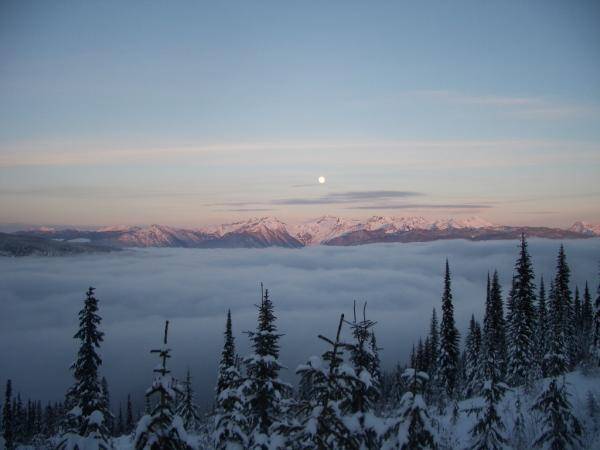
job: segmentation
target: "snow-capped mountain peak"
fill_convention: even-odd
[[[592,224],[587,222],[581,221],[577,221],[568,229],[571,231],[588,235],[600,236],[600,224]]]

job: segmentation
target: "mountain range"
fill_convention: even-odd
[[[419,216],[398,217],[374,216],[362,221],[330,216],[323,216],[316,219],[289,226],[274,217],[253,218],[248,220],[215,226],[187,229],[158,225],[143,227],[118,226],[98,228],[93,230],[70,228],[60,229],[40,227],[14,232],[14,236],[46,238],[67,243],[86,243],[115,248],[134,247],[238,248],[286,247],[293,248],[316,245],[348,246],[384,242],[421,242],[445,239],[490,240],[518,238],[522,232],[531,237],[539,237],[555,239],[576,238],[586,238],[600,236],[600,226],[578,221],[569,228],[531,227],[497,225],[477,217],[454,219],[429,220]]]

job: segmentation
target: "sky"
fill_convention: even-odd
[[[473,242],[454,240],[408,244],[379,244],[351,247],[310,247],[302,249],[143,249],[100,255],[53,258],[51,265],[46,258],[0,258],[0,352],[1,356],[0,385],[12,378],[14,392],[39,400],[60,400],[72,382],[72,375],[68,368],[76,355],[78,343],[73,337],[77,327],[77,316],[90,284],[96,288],[105,339],[100,350],[103,360],[101,372],[108,379],[113,402],[123,401],[130,392],[139,407],[143,404],[142,396],[151,381],[157,359],[148,352],[161,343],[165,318],[170,320],[171,367],[175,376],[182,379],[188,366],[191,370],[198,403],[204,408],[212,402],[227,309],[231,309],[237,352],[242,355],[249,354],[248,337],[242,332],[255,329],[261,280],[270,291],[281,339],[281,361],[287,368],[280,374],[285,381],[296,383],[295,367],[325,350],[317,334],[333,337],[341,312],[351,319],[353,300],[367,303],[367,317],[377,322],[375,329],[384,367],[388,369],[405,362],[413,344],[427,332],[432,309],[436,307],[439,319],[445,257],[449,258],[456,325],[464,339],[471,313],[479,320],[483,318],[487,272],[497,269],[506,299],[518,250],[518,241]],[[587,280],[594,297],[598,283],[598,259],[600,239],[564,241],[567,260],[571,269],[571,288],[582,290]],[[529,243],[537,284],[543,275],[547,291],[554,272],[559,241],[532,238]]]
[[[248,2],[43,2],[6,0],[0,3],[0,223],[94,225],[140,225],[153,223],[190,227],[270,214],[291,222],[327,214],[360,219],[376,214],[439,217],[475,215],[503,224],[567,226],[577,220],[600,221],[600,3],[591,1],[415,2],[358,1]]]

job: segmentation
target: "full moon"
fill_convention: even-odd
[[[318,179],[319,184],[324,184],[326,180],[324,176],[319,176]]]

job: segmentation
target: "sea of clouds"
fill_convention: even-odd
[[[260,280],[270,290],[275,305],[281,337],[281,360],[289,368],[282,373],[282,378],[295,382],[294,367],[324,349],[316,334],[333,335],[341,312],[351,317],[353,300],[368,301],[367,317],[377,322],[376,331],[384,365],[388,368],[405,361],[412,345],[426,332],[433,307],[439,308],[445,258],[450,260],[457,325],[463,335],[471,313],[481,319],[484,305],[486,273],[498,268],[506,294],[518,249],[515,241],[470,242],[456,240],[408,244],[382,244],[352,247],[312,247],[300,249],[150,249],[128,250],[112,254],[57,258],[0,258],[0,384],[12,377],[15,390],[28,397],[45,400],[60,400],[72,380],[68,369],[76,354],[76,341],[72,338],[77,326],[77,315],[89,285],[96,287],[106,336],[101,351],[104,361],[101,372],[108,378],[114,401],[121,401],[129,392],[140,406],[144,390],[149,386],[156,360],[148,351],[160,345],[165,318],[171,320],[170,345],[173,350],[172,367],[176,375],[183,378],[186,368],[190,367],[199,404],[210,406],[227,310],[231,309],[238,350],[242,355],[248,351],[248,340],[243,331],[255,328],[256,305],[260,300]],[[572,282],[582,289],[587,279],[595,297],[600,256],[600,239],[565,241],[567,256],[573,273]],[[543,275],[548,283],[553,274],[559,241],[532,239],[529,244],[537,277]]]

